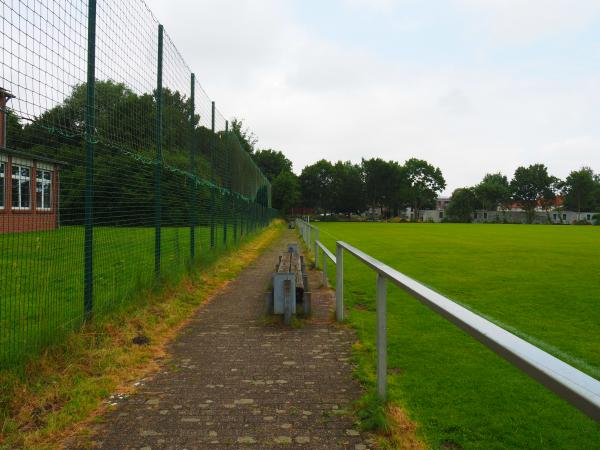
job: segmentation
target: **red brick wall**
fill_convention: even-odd
[[[58,167],[54,165],[52,184],[52,207],[50,211],[41,211],[36,209],[36,195],[35,184],[36,174],[35,161],[31,173],[31,181],[30,210],[12,210],[12,183],[11,179],[12,169],[12,158],[9,157],[5,173],[5,203],[4,210],[0,209],[0,233],[32,232],[33,231],[46,231],[58,228],[58,219],[57,215],[58,205]]]

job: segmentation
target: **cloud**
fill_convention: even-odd
[[[600,152],[595,150],[600,137],[596,129],[599,120],[600,93],[597,70],[573,77],[551,77],[521,70],[519,65],[478,64],[480,60],[463,60],[455,64],[437,64],[424,58],[416,59],[398,58],[338,37],[334,34],[322,35],[295,13],[294,2],[274,0],[248,1],[197,1],[172,0],[169,4],[153,0],[150,4],[207,91],[229,118],[242,117],[260,139],[258,145],[282,150],[293,162],[297,174],[304,166],[322,158],[360,161],[361,157],[378,157],[403,161],[413,156],[426,159],[442,169],[448,182],[448,193],[457,187],[475,184],[488,172],[501,171],[510,176],[518,165],[545,161],[555,175],[562,176],[583,164],[600,169]],[[449,0],[461,13],[471,29],[483,27],[480,23],[493,23],[492,35],[509,41],[533,39],[586,25],[585,13],[592,14],[597,8],[585,0],[569,14],[563,1],[549,0],[551,12],[545,13],[541,2],[518,2],[507,0],[512,9],[503,6],[500,1]],[[537,24],[533,12],[538,8],[544,15]],[[419,45],[410,34],[405,45]],[[383,1],[378,7],[387,7],[394,2]],[[358,6],[361,0],[347,0]],[[566,16],[563,21],[555,22],[560,15]]]
[[[595,0],[452,0],[459,12],[466,15],[467,23],[483,35],[487,35],[502,43],[515,44],[527,44],[545,38],[563,33],[571,33],[586,27],[590,25],[600,17],[600,2]]]

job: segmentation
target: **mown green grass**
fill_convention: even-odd
[[[600,378],[600,228],[511,225],[409,224],[359,224],[319,223],[321,240],[333,251],[336,239],[347,242],[468,307],[593,376]],[[600,448],[600,427],[595,423],[463,332],[392,285],[388,287],[389,399],[406,409],[417,423],[423,439],[434,448]],[[348,254],[345,259],[345,297],[349,322],[356,328],[362,345],[357,347],[358,375],[372,390],[374,384],[375,342],[374,273]]]
[[[18,363],[48,345],[63,339],[65,334],[81,325],[83,318],[84,266],[84,228],[77,226],[67,226],[59,229],[45,232],[0,234],[0,367]],[[94,297],[93,312],[95,316],[100,316],[121,307],[141,289],[158,285],[154,270],[155,252],[155,230],[149,227],[95,227],[94,232]],[[161,233],[161,279],[174,281],[190,267],[190,227],[163,227]],[[216,226],[215,249],[210,249],[210,228],[196,227],[196,264],[209,264],[225,246],[223,240],[223,225]],[[233,245],[233,227],[228,227],[228,246]]]

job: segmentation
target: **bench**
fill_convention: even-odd
[[[282,314],[284,317],[284,323],[289,324],[291,321],[291,316],[297,313],[297,303],[302,302],[302,312],[304,316],[310,315],[311,303],[311,294],[308,288],[308,278],[304,261],[304,257],[299,254],[297,244],[289,244],[287,252],[279,256],[279,260],[276,266],[273,275],[273,291],[268,293],[266,297],[266,308],[268,313],[275,314]]]

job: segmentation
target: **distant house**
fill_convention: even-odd
[[[547,209],[539,202],[535,209],[533,219],[533,223],[540,224],[573,224],[579,221],[593,224],[595,213],[587,211],[580,213],[564,209],[564,198],[558,196]],[[527,214],[520,204],[514,203],[503,210],[499,208],[491,211],[479,210],[472,213],[472,222],[477,223],[527,223]],[[445,197],[440,197],[436,203],[437,209],[421,211],[421,217],[423,222],[442,222],[446,217],[446,209],[449,199]]]
[[[7,102],[15,96],[0,87],[0,233],[24,232],[50,230],[57,228],[59,223],[59,171],[62,164],[52,159],[35,156],[23,151],[7,148],[7,116],[6,112]]]

